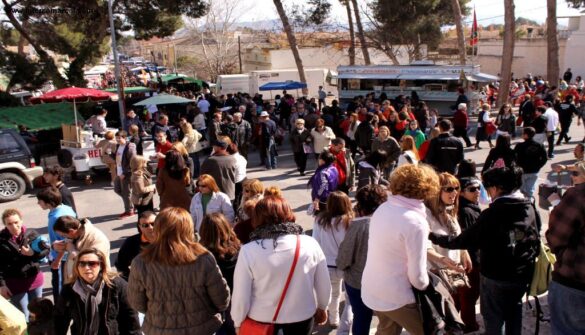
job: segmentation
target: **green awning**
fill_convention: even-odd
[[[4,108],[0,108],[0,128],[17,128],[21,123],[31,130],[52,129],[61,128],[62,124],[74,124],[73,103],[47,103],[38,105]],[[84,120],[78,112],[78,121]]]
[[[153,91],[153,90],[147,87],[142,86],[138,86],[136,87],[124,87],[124,94],[143,93],[147,93]],[[117,93],[117,88],[109,88],[104,91],[115,93]]]
[[[176,82],[181,82],[181,81],[186,84],[197,84],[201,87],[207,86],[206,85],[203,80],[195,79],[195,78],[180,74],[168,74],[166,75],[161,76],[161,79],[163,83],[167,84],[171,82],[175,83]]]

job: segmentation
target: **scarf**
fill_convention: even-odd
[[[92,284],[88,284],[78,277],[73,286],[73,291],[78,294],[84,304],[85,318],[85,322],[83,325],[83,332],[80,334],[87,335],[97,335],[99,331],[100,325],[99,305],[102,300],[102,292],[104,285],[101,277]]]
[[[303,228],[299,225],[290,221],[285,223],[269,224],[265,224],[258,227],[250,234],[250,241],[260,241],[260,245],[264,248],[261,240],[268,239],[273,239],[273,245],[276,249],[276,242],[279,237],[286,235],[298,235],[303,233]]]

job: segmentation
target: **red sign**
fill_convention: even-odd
[[[101,156],[101,150],[99,149],[91,149],[93,150],[88,150],[87,154],[89,158],[100,158]]]

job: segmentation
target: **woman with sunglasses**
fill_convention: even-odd
[[[430,232],[440,234],[451,236],[457,236],[462,232],[457,219],[458,209],[458,197],[460,184],[456,177],[448,173],[441,173],[439,176],[441,190],[437,196],[426,200],[425,203]],[[449,250],[436,245],[431,245],[427,250],[427,255],[429,262],[429,266],[431,271],[442,269],[450,269],[458,272],[471,271],[471,261],[466,251],[453,250]],[[454,299],[459,292],[455,292]]]
[[[89,334],[93,335],[104,334],[141,334],[136,311],[129,306],[127,295],[127,282],[108,270],[105,254],[96,249],[85,249],[80,251],[74,265],[74,274],[72,280],[64,286],[60,296],[55,306],[54,322],[55,326],[55,334],[59,335],[72,334]]]
[[[243,182],[243,193],[239,207],[236,220],[238,223],[245,221],[249,219],[249,217],[244,210],[244,204],[249,200],[254,200],[258,201],[258,200],[262,199],[264,191],[264,187],[261,181],[257,179],[248,179]]]
[[[128,299],[131,306],[145,315],[142,331],[146,334],[187,334],[208,335],[215,334],[222,324],[220,313],[227,309],[229,301],[229,290],[226,282],[222,275],[212,254],[195,240],[194,225],[188,212],[181,208],[172,207],[161,211],[155,221],[154,228],[155,240],[139,255],[132,261],[128,287]]]
[[[199,177],[197,184],[198,191],[192,199],[190,206],[190,211],[197,233],[200,229],[201,223],[205,215],[212,213],[222,213],[230,224],[233,225],[235,217],[234,210],[228,195],[220,191],[215,179],[210,175],[204,174]]]
[[[447,249],[467,249],[474,248],[480,252],[480,295],[481,311],[485,324],[486,334],[500,334],[504,333],[512,335],[520,335],[522,328],[522,298],[527,291],[533,275],[535,259],[540,250],[539,219],[531,200],[525,198],[519,189],[522,182],[522,169],[518,167],[491,168],[482,175],[485,187],[493,200],[489,207],[481,213],[476,224],[468,228],[456,237],[440,233],[430,233],[429,237],[433,243]]]
[[[130,272],[130,265],[133,259],[149,245],[155,240],[154,229],[154,225],[156,214],[151,211],[145,211],[139,215],[137,224],[138,234],[128,237],[122,245],[118,253],[118,257],[115,264],[116,268],[124,279],[128,280]]]

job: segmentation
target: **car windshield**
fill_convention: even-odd
[[[8,133],[2,133],[4,134],[0,134],[0,155],[2,155],[17,152],[21,150],[20,145],[16,139],[12,134]]]

